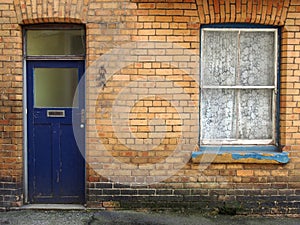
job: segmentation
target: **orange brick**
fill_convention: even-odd
[[[166,15],[178,15],[176,16],[184,15],[184,12],[186,11],[182,10],[167,10],[166,13]]]
[[[143,29],[138,31],[138,35],[154,35],[155,34],[155,30],[153,29]]]
[[[138,8],[145,9],[154,9],[156,5],[154,4],[156,3],[139,3],[138,6]]]
[[[154,21],[154,18],[156,17],[152,16],[138,16],[138,21],[141,22],[147,22]]]
[[[166,10],[149,10],[149,15],[166,15]]]
[[[172,16],[155,16],[155,21],[160,22],[172,22],[173,20]]]
[[[254,175],[254,171],[252,170],[237,170],[237,176],[245,177],[249,176],[253,176]]]

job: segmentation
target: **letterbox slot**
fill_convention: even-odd
[[[65,110],[47,110],[47,117],[65,117]]]

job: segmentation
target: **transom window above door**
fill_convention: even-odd
[[[214,145],[218,144],[231,145],[276,145],[278,141],[277,137],[278,135],[277,125],[278,121],[278,112],[277,108],[278,104],[278,46],[278,28],[262,28],[224,27],[212,27],[201,28],[201,87],[200,134],[200,145]]]
[[[65,27],[61,26],[58,27],[54,25],[50,26],[35,25],[26,29],[26,56],[54,56],[63,57],[78,56],[85,57],[85,31],[83,27],[74,25]]]

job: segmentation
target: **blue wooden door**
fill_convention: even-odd
[[[28,199],[30,203],[84,203],[85,199],[85,176],[84,143],[84,87],[82,86],[76,91],[78,83],[84,72],[84,61],[61,61],[27,61],[27,91],[28,157]],[[76,129],[76,140],[75,138],[73,129]],[[72,121],[72,116],[76,117]]]

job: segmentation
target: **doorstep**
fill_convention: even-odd
[[[84,205],[76,204],[28,204],[30,205],[25,205],[18,208],[19,209],[26,209],[43,210],[84,210],[86,209]]]

